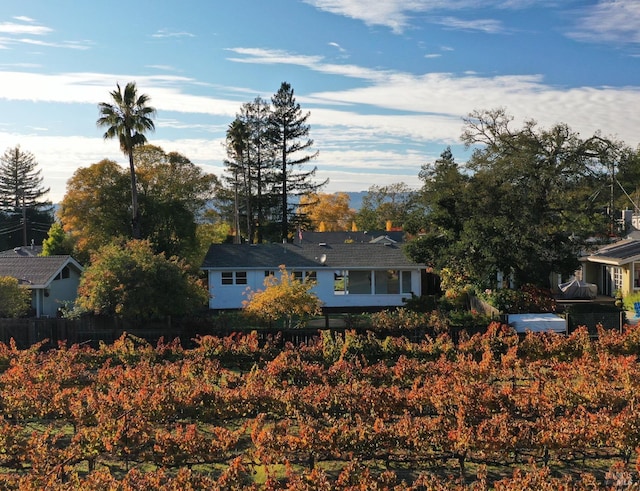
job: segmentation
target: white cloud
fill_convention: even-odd
[[[7,22],[2,22],[4,23],[0,23],[0,33],[16,35],[45,35],[50,33],[53,30],[45,26],[31,25],[19,24]]]
[[[65,136],[27,135],[4,132],[0,130],[0,155],[6,149],[19,144],[23,150],[31,152],[35,157],[42,172],[44,187],[50,187],[49,199],[58,203],[65,194],[67,181],[79,167],[87,167],[104,159],[114,160],[126,168],[127,162],[116,141],[103,139],[99,137],[93,138],[77,136]],[[203,167],[206,171],[218,174],[222,173],[223,148],[219,139],[204,139],[164,140],[151,137],[149,142],[168,151],[176,151],[186,156],[194,163]]]
[[[152,68],[158,70],[173,72],[178,71],[175,67],[169,65],[165,65],[158,64],[154,65],[145,65],[149,68]]]
[[[479,19],[467,20],[454,17],[444,17],[437,20],[437,23],[451,29],[471,31],[478,31],[490,34],[494,34],[504,32],[505,30],[501,22],[493,19]]]
[[[169,29],[159,29],[156,33],[152,34],[152,37],[157,38],[182,38],[187,37],[192,38],[196,36],[191,33],[183,31],[173,31]]]
[[[328,45],[337,49],[338,51],[342,53],[346,52],[347,51],[338,44],[339,43],[333,42],[329,42]]]
[[[640,127],[640,116],[635,109],[640,105],[640,88],[583,87],[565,88],[546,85],[541,75],[485,77],[474,73],[468,73],[462,76],[446,73],[430,73],[422,75],[369,69],[353,65],[326,64],[319,56],[303,56],[285,52],[245,48],[232,51],[248,56],[237,61],[248,63],[269,63],[296,64],[318,72],[366,80],[368,84],[354,89],[310,94],[300,99],[310,103],[331,104],[335,107],[365,105],[383,110],[404,111],[415,114],[422,119],[422,124],[416,122],[417,126],[425,129],[422,133],[443,136],[441,126],[429,124],[437,115],[459,119],[476,109],[504,107],[518,119],[532,118],[547,126],[563,121],[578,131],[590,133],[600,130],[607,134],[614,134],[633,145],[637,139],[635,128]],[[340,123],[343,119],[388,122],[393,121],[392,125],[402,129],[394,134],[417,133],[405,123],[413,118],[395,115],[376,116],[368,114],[361,118],[353,112],[334,111],[326,121]],[[321,109],[313,109],[314,118],[323,113]]]
[[[597,4],[584,8],[578,18],[578,27],[568,35],[578,40],[596,42],[607,42],[624,44],[633,43],[640,43],[640,2],[636,0],[600,0]]]
[[[152,95],[152,105],[160,110],[190,113],[224,115],[234,115],[238,108],[238,102],[209,97],[189,95],[181,92],[180,87],[185,88],[193,81],[189,78],[169,75],[145,76],[121,75],[94,73],[70,73],[55,75],[40,74],[12,71],[0,71],[0,84],[3,88],[0,99],[67,103],[96,104],[106,99],[110,91],[114,90],[116,83],[124,84],[131,80],[135,80],[139,91]],[[37,87],[37,91],[32,90]]]
[[[76,41],[54,42],[45,41],[34,39],[24,38],[14,40],[15,44],[16,43],[26,44],[31,45],[49,47],[62,48],[82,50],[86,50],[90,48],[91,42],[87,41],[80,42]]]
[[[488,77],[477,74],[428,73],[419,75],[347,65],[324,63],[323,57],[260,49],[235,48],[236,60],[243,63],[296,64],[314,71],[357,79],[356,88],[295,95],[305,110],[310,110],[311,135],[321,156],[314,162],[322,171],[318,178],[331,177],[327,192],[342,190],[357,191],[374,184],[415,180],[421,165],[429,159],[435,145],[440,152],[447,144],[458,145],[463,125],[462,118],[473,110],[503,107],[516,118],[516,124],[527,118],[536,119],[543,128],[563,121],[586,138],[599,129],[606,135],[614,135],[633,146],[638,144],[640,87],[584,87],[566,88],[548,85],[541,75]],[[151,102],[159,111],[155,134],[148,139],[166,150],[180,152],[210,172],[220,174],[224,157],[223,143],[226,124],[184,121],[182,115],[209,115],[230,122],[242,103],[255,97],[255,91],[237,87],[215,87],[210,93],[229,95],[216,97],[189,94],[190,89],[200,90],[201,82],[192,78],[170,75],[140,76],[98,73],[35,74],[16,71],[0,71],[0,99],[90,105],[106,100],[116,84],[135,80],[140,91],[151,95]],[[52,188],[52,199],[59,200],[64,193],[67,180],[77,168],[108,158],[125,163],[116,142],[101,140],[91,121],[87,124],[97,137],[53,137],[54,127],[44,137],[42,123],[38,122],[38,134],[8,133],[8,127],[0,126],[0,150],[18,144],[32,152],[45,171],[46,185]],[[184,128],[196,128],[204,138],[170,139],[167,135]]]
[[[14,17],[14,19],[24,22],[20,24],[11,22],[6,22],[0,23],[0,49],[9,49],[9,47],[22,44],[40,46],[71,49],[79,49],[81,50],[88,49],[92,43],[89,41],[46,41],[25,36],[45,36],[52,33],[54,29],[44,26],[35,24],[33,19],[26,17]]]
[[[553,0],[421,0],[389,0],[373,2],[369,0],[303,0],[307,3],[321,10],[359,20],[370,26],[386,26],[396,33],[401,33],[409,26],[413,15],[419,13],[451,12],[466,9],[474,9],[478,10],[490,8],[511,9],[520,9],[542,4],[553,3]],[[495,27],[488,24],[482,30]],[[482,23],[487,21],[478,21]]]
[[[275,64],[296,65],[306,67],[312,70],[328,74],[346,76],[346,77],[373,80],[379,79],[384,76],[384,72],[356,65],[340,64],[331,64],[323,62],[323,57],[319,56],[300,55],[282,50],[273,50],[258,48],[233,48],[228,50],[244,57],[235,57],[229,58],[229,61],[241,63],[266,64]]]

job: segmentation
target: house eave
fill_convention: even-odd
[[[590,256],[585,259],[586,261],[599,264],[604,264],[614,266],[622,266],[631,263],[635,262],[640,261],[640,255],[630,257],[626,258],[616,258],[606,257]]]

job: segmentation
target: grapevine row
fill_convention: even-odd
[[[260,344],[257,335],[198,338],[198,348],[184,350],[178,341],[153,346],[126,334],[112,345],[59,347],[45,352],[39,345],[26,350],[0,344],[0,487],[11,489],[68,489],[76,483],[84,489],[107,489],[118,481],[125,490],[139,485],[153,488],[268,489],[370,489],[372,485],[388,489],[465,489],[470,482],[499,489],[515,489],[518,482],[536,482],[538,490],[570,479],[554,474],[554,469],[573,465],[583,477],[573,479],[574,489],[587,489],[596,478],[601,486],[609,476],[636,478],[631,468],[640,444],[640,411],[635,397],[640,381],[640,327],[629,325],[624,333],[602,331],[597,341],[581,329],[569,336],[530,333],[523,339],[504,326],[493,324],[486,333],[464,338],[455,345],[446,334],[414,343],[402,337],[379,339],[372,335],[321,333],[317,341],[306,345],[277,347],[277,340]],[[485,466],[499,467],[508,479],[483,475]]]

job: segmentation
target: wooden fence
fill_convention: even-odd
[[[46,340],[48,345],[55,347],[60,342],[65,342],[69,345],[79,343],[86,343],[97,347],[100,342],[111,343],[117,339],[126,331],[155,343],[161,336],[168,340],[173,339],[180,334],[170,323],[159,323],[147,325],[140,327],[124,323],[118,319],[97,317],[87,317],[80,319],[45,318],[0,319],[0,342],[8,344],[13,340],[17,347],[23,349],[32,345]]]
[[[198,335],[228,336],[234,333],[257,331],[261,343],[269,342],[302,344],[307,343],[318,337],[323,326],[289,329],[260,327],[262,328],[217,325],[216,323],[185,321],[148,322],[143,324],[124,322],[120,319],[97,317],[88,317],[79,319],[40,318],[8,319],[0,318],[0,342],[8,345],[13,341],[19,349],[24,349],[46,340],[45,347],[56,347],[62,341],[68,346],[75,344],[84,344],[97,348],[101,342],[110,344],[122,336],[125,332],[145,340],[154,345],[162,338],[166,343],[178,338],[185,348],[192,347],[196,344],[194,340]],[[334,332],[344,332],[348,327],[331,327]]]

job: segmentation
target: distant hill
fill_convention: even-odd
[[[362,201],[364,196],[368,194],[368,191],[362,191],[360,192],[348,192],[345,194],[349,195],[350,199],[350,207],[357,211],[359,211],[362,205]]]

